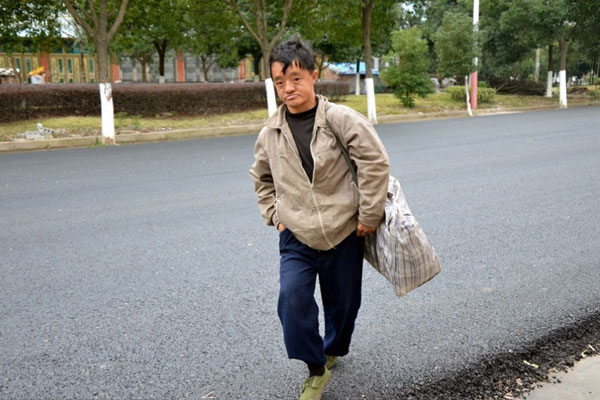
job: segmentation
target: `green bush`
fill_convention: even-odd
[[[477,99],[478,103],[492,103],[495,99],[496,90],[492,88],[479,87],[478,90]],[[454,86],[446,88],[446,92],[450,94],[451,99],[458,102],[466,102],[466,95],[464,86]]]
[[[600,90],[589,90],[588,93],[590,97],[595,100],[600,100]]]

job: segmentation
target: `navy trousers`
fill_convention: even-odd
[[[286,349],[289,358],[298,359],[307,363],[324,365],[326,361],[325,355],[343,356],[348,353],[355,322],[361,301],[361,293],[363,254],[362,239],[353,232],[336,247],[327,251],[315,250],[299,242],[288,229],[280,233],[280,291],[278,303],[278,314],[282,324]],[[317,275],[319,280],[325,320],[325,338],[320,337],[318,317],[319,310],[314,295]]]

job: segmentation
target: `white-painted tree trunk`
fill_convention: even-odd
[[[365,81],[367,96],[368,114],[368,118],[371,123],[375,124],[377,123],[376,106],[374,84],[373,78],[366,78]]]
[[[539,80],[540,63],[541,49],[538,47],[536,50],[535,66],[534,81],[537,83]]]
[[[469,116],[471,116],[472,118],[473,115],[470,102],[469,87],[468,80],[468,76],[469,75],[465,76],[465,87],[466,97],[467,109]]]
[[[274,86],[273,82],[271,78],[267,78],[265,81],[265,85],[267,97],[268,114],[271,116],[277,112],[277,108],[275,95]]]
[[[159,82],[160,84],[164,84],[165,83],[165,79],[164,75],[159,75]]]
[[[115,144],[114,117],[114,112],[112,94],[112,88],[110,83],[100,83],[99,87],[101,103],[102,138],[104,144]]]
[[[567,108],[567,95],[566,91],[567,87],[566,76],[566,70],[561,70],[559,73],[559,78],[560,82],[559,91],[560,96],[559,97],[560,104],[560,108]]]
[[[357,73],[355,76],[355,95],[360,95],[360,73]]]
[[[552,89],[553,73],[552,71],[548,71],[547,76],[547,84],[546,93],[545,97],[552,97]]]

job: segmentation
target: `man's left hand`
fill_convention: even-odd
[[[376,229],[362,224],[363,223],[358,222],[356,231],[358,237],[363,237],[374,232],[375,232]]]

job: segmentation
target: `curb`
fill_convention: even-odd
[[[130,144],[171,140],[181,140],[258,133],[262,128],[264,124],[252,124],[248,125],[179,130],[170,130],[140,133],[123,133],[115,136],[116,144]],[[88,147],[103,144],[102,136],[86,136],[82,137],[61,138],[41,140],[0,142],[0,153],[12,152],[31,151],[84,147]],[[403,122],[411,122],[432,119],[444,119],[468,117],[466,110],[445,112],[389,115],[385,115],[378,118],[378,125]],[[474,112],[474,116],[496,115],[517,112],[549,110],[559,110],[557,106],[536,106],[534,107],[517,107],[511,108],[478,110]],[[573,105],[569,108],[592,106],[599,106],[598,102]]]

